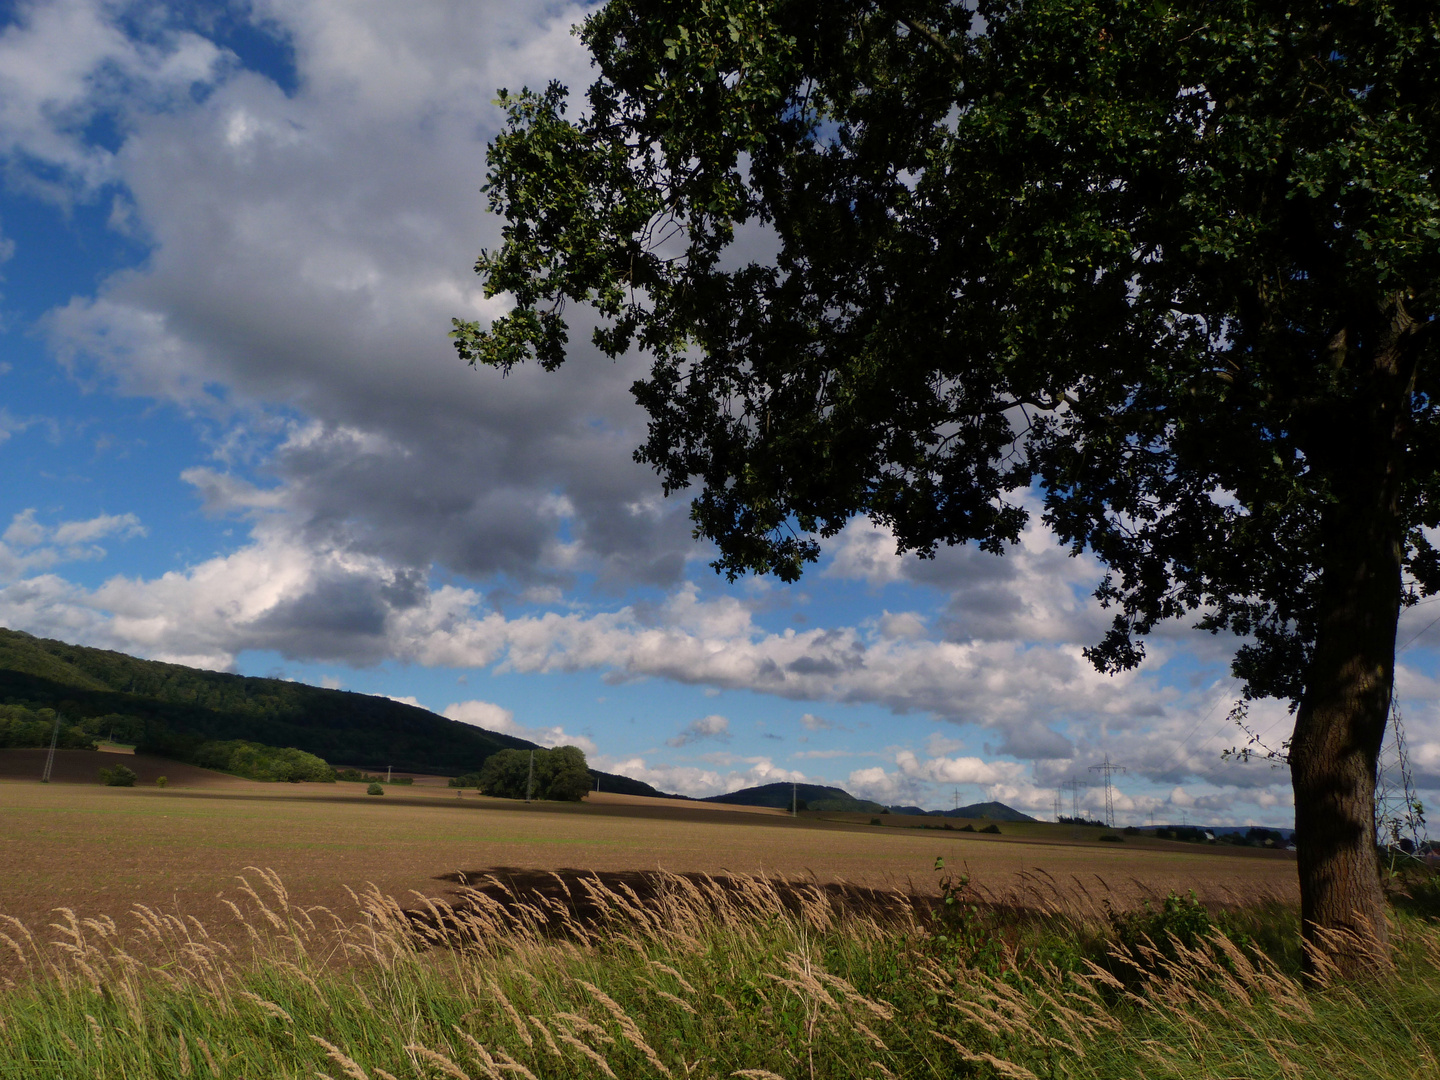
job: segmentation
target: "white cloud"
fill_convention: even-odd
[[[146,531],[135,514],[112,515],[101,514],[89,519],[66,521],[53,525],[47,525],[37,520],[35,508],[29,508],[15,514],[0,538],[0,584],[67,562],[98,560],[105,557],[107,551],[95,541],[112,537],[123,540],[146,535]]]
[[[213,86],[227,64],[225,53],[203,37],[149,17],[134,22],[146,36],[138,37],[122,29],[123,7],[80,0],[55,0],[17,6],[14,21],[0,33],[0,151],[10,183],[61,202],[89,195],[121,174],[115,153],[85,136],[87,127],[98,118],[108,118],[118,128],[127,129],[139,114],[188,105],[195,88]]]
[[[516,722],[513,711],[483,700],[471,700],[449,704],[443,711],[442,715],[483,729],[524,739],[545,747],[578,746],[588,757],[596,754],[598,748],[590,738],[569,733],[560,725],[530,727]]]
[[[730,737],[729,720],[723,716],[716,714],[711,714],[694,720],[677,735],[666,741],[671,747],[683,747],[702,740],[728,741]]]

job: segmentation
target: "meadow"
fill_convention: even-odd
[[[601,795],[580,806],[510,804],[421,782],[368,798],[357,785],[269,785],[182,775],[167,789],[0,780],[7,873],[0,888],[0,1077],[290,1077],[310,1080],[632,1078],[1008,1077],[1405,1077],[1440,1074],[1440,929],[1407,911],[1395,914],[1397,977],[1378,985],[1302,984],[1290,857],[1158,842],[1111,844],[1060,826],[1005,826],[1000,837],[723,809]]]

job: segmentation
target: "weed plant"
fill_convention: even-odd
[[[1325,1078],[1407,1078],[1440,1073],[1440,926],[1406,912],[1395,918],[1396,975],[1382,984],[1345,985],[1321,971],[1308,986],[1295,974],[1299,945],[1272,948],[1297,932],[1293,913],[1275,906],[1212,914],[1188,897],[1108,917],[1038,876],[1025,905],[981,897],[961,874],[943,876],[941,901],[740,877],[721,881],[656,873],[649,896],[596,877],[561,878],[557,889],[526,894],[495,878],[464,883],[448,901],[415,894],[407,906],[370,888],[347,915],[292,903],[278,875],[248,867],[226,933],[187,916],[137,905],[126,926],[59,908],[54,923],[35,931],[12,919],[0,925],[6,989],[0,993],[0,1078],[292,1078],[296,1080],[535,1080],[916,1078]]]

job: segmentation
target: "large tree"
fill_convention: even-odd
[[[659,471],[667,493],[695,485],[694,530],[718,546],[718,570],[796,576],[855,514],[890,527],[903,551],[972,542],[998,554],[1019,538],[1025,492],[1039,492],[1048,526],[1076,552],[1091,550],[1109,569],[1098,595],[1117,615],[1088,656],[1107,672],[1139,664],[1145,635],[1160,621],[1188,616],[1239,641],[1233,667],[1247,695],[1290,701],[1297,718],[1291,747],[1304,927],[1348,968],[1385,963],[1386,928],[1371,826],[1375,767],[1389,706],[1399,609],[1440,586],[1440,558],[1424,531],[1437,525],[1436,316],[1440,285],[1440,16],[1430,0],[611,0],[582,27],[599,75],[572,121],[564,87],[501,96],[510,121],[490,150],[487,193],[506,221],[502,246],[477,262],[488,293],[511,298],[511,311],[487,326],[456,322],[461,356],[505,370],[528,359],[553,369],[567,356],[566,302],[580,303],[603,353],[644,350],[654,367],[633,389],[651,421],[639,458]]]

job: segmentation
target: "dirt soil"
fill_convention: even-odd
[[[345,886],[361,889],[368,881],[410,906],[418,894],[453,895],[457,870],[470,880],[491,871],[525,880],[552,870],[630,874],[663,868],[678,873],[751,874],[933,893],[937,855],[952,869],[966,869],[981,888],[1000,894],[1043,880],[1096,906],[1105,897],[1122,904],[1193,888],[1211,900],[1230,903],[1267,896],[1293,902],[1296,892],[1293,855],[1150,842],[1101,843],[1060,826],[1028,825],[1023,834],[998,836],[847,823],[696,803],[609,795],[580,804],[525,803],[487,798],[426,782],[368,797],[360,784],[264,784],[141,756],[127,762],[143,779],[137,788],[100,787],[93,777],[113,756],[81,751],[58,752],[54,784],[38,784],[44,751],[2,751],[0,775],[0,839],[0,911],[38,927],[52,920],[55,907],[70,906],[82,917],[109,913],[123,924],[132,905],[142,903],[196,916],[221,931],[234,920],[221,898],[239,899],[238,874],[259,885],[247,866],[274,868],[296,903],[326,905],[346,916],[354,910]],[[154,774],[171,779],[166,789],[153,787]]]

